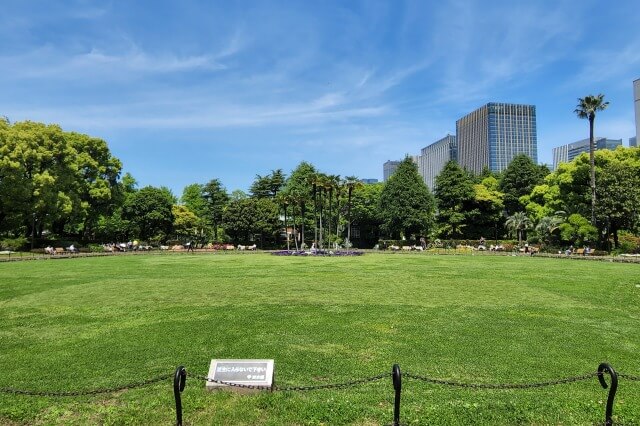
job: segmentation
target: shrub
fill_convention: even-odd
[[[621,253],[636,254],[640,254],[640,237],[633,236],[632,234],[626,233],[620,233],[618,240],[619,246],[618,251]]]
[[[28,239],[25,237],[18,237],[14,238],[7,238],[0,241],[0,250],[7,250],[18,251],[27,247],[28,243]]]

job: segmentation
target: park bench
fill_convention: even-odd
[[[65,254],[66,252],[67,251],[63,248],[61,247],[57,247],[53,249],[55,250],[55,254]]]

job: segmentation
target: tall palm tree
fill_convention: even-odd
[[[318,207],[319,205],[319,231],[318,248],[322,249],[324,240],[323,237],[323,224],[324,202],[324,197],[325,193],[328,188],[329,184],[329,180],[327,175],[323,174],[318,174],[316,182],[316,186],[319,190],[318,195],[319,193]]]
[[[516,232],[518,236],[519,246],[522,242],[522,238],[524,231],[531,228],[532,224],[531,220],[528,218],[524,212],[517,212],[508,217],[504,225],[512,232]]]
[[[317,194],[319,175],[318,173],[311,173],[307,179],[307,183],[311,185],[312,189],[312,196],[314,207],[314,243],[317,243],[318,239],[318,207]],[[304,220],[304,213],[303,215],[303,222]]]
[[[594,132],[594,123],[597,111],[602,111],[608,107],[609,103],[604,101],[604,94],[598,94],[597,96],[589,95],[584,98],[579,98],[575,112],[580,119],[589,119],[590,137],[590,147],[589,151],[590,155],[590,175],[591,197],[591,222],[593,226],[596,226],[595,214],[596,198],[595,167],[594,155],[595,151]]]
[[[275,199],[278,204],[283,208],[284,214],[284,226],[287,246],[287,250],[290,250],[290,242],[288,228],[288,222],[287,217],[288,207],[291,201],[288,195],[281,192],[275,195]]]
[[[333,194],[339,184],[339,179],[340,179],[338,175],[328,175],[325,184],[325,189],[327,193],[329,208],[327,223],[328,236],[327,239],[331,242],[331,235],[333,207]]]
[[[347,189],[348,198],[347,213],[348,218],[347,239],[350,243],[351,235],[351,211],[352,197],[353,191],[363,185],[360,181],[356,176],[347,176],[345,180],[345,185]]]
[[[561,217],[553,215],[555,216],[546,216],[540,219],[538,223],[535,228],[539,236],[541,236],[546,243],[549,244],[553,233],[558,229],[563,220]]]

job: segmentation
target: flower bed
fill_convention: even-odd
[[[313,251],[295,250],[282,250],[270,252],[272,255],[283,256],[360,256],[364,254],[364,251],[348,250],[317,250]]]

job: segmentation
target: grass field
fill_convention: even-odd
[[[608,361],[621,372],[640,376],[640,265],[522,257],[446,256],[371,254],[355,258],[291,258],[257,254],[171,255],[126,256],[0,263],[0,387],[47,391],[71,391],[115,386],[172,373],[176,366],[183,363],[190,375],[206,375],[211,358],[275,358],[277,385],[314,385],[346,381],[390,371],[393,362],[410,372],[436,378],[479,383],[515,383],[551,380],[595,371],[600,361]],[[412,425],[591,424],[603,421],[606,394],[595,378],[577,383],[531,390],[476,390],[445,387],[404,379],[401,422]],[[390,379],[348,389],[242,395],[229,392],[206,393],[203,382],[189,377],[182,397],[186,424],[245,425],[380,425],[392,422],[393,390]],[[175,419],[171,379],[147,387],[94,396],[55,398],[0,394],[0,424],[171,424]],[[640,383],[620,379],[614,419],[624,424],[640,424]]]

